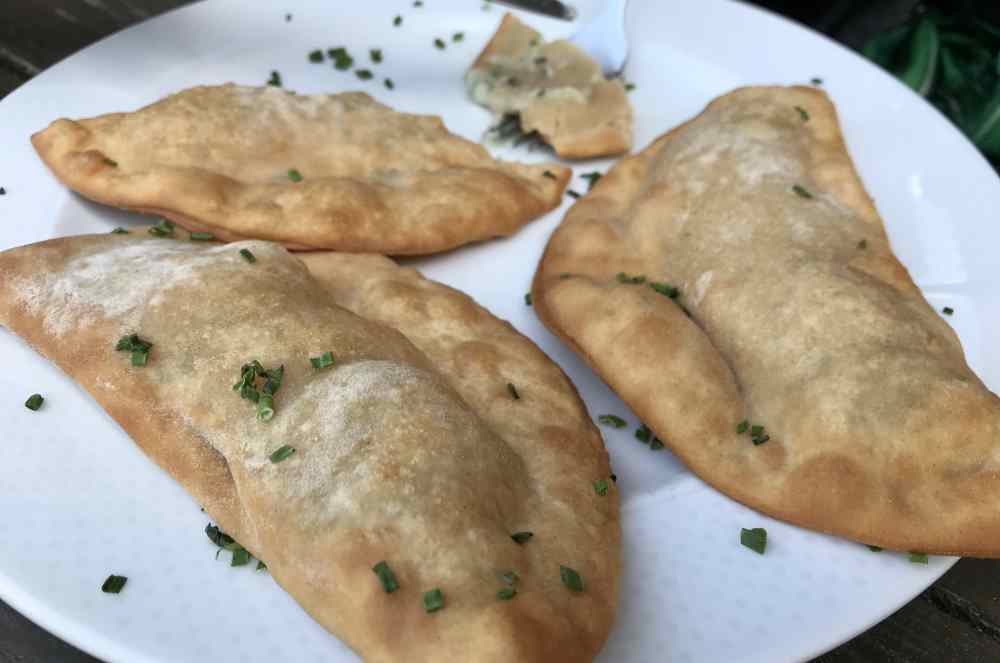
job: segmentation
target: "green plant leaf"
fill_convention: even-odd
[[[1000,86],[998,86],[991,100],[978,113],[967,128],[967,133],[972,142],[986,154],[995,157],[1000,157]]]
[[[918,24],[911,37],[907,65],[900,74],[900,79],[922,96],[926,96],[933,86],[940,58],[940,39],[937,27],[932,19],[924,17]]]

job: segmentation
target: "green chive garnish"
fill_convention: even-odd
[[[310,357],[310,362],[314,368],[321,369],[334,364],[334,357],[331,351],[325,351],[319,357]]]
[[[814,85],[818,85],[816,86],[822,85],[823,81],[821,78],[817,77],[813,77],[810,82]]]
[[[377,64],[383,62],[383,54],[381,49],[370,49],[370,57],[373,63]]]
[[[645,444],[649,444],[652,438],[652,432],[645,424],[641,424],[635,431],[635,436],[637,439]]]
[[[515,400],[520,400],[520,396],[514,384],[507,382],[507,389],[511,396]]]
[[[258,561],[255,570],[256,571],[268,570],[266,564],[262,561]]]
[[[279,448],[270,454],[269,458],[272,463],[278,463],[286,459],[295,453],[296,449],[293,447],[288,445],[284,445]]]
[[[738,434],[742,434],[746,432],[749,428],[749,422],[746,418],[738,423],[736,427],[736,431]]]
[[[636,85],[633,83],[624,83],[624,88],[626,92],[630,92],[636,89]]]
[[[287,171],[287,177],[293,182],[299,182],[303,180],[303,177],[300,172],[296,169],[292,168]]]
[[[255,263],[256,259],[253,253],[247,249],[244,248],[239,251],[239,253],[247,262],[251,263]]]
[[[134,366],[145,366],[147,362],[149,352],[153,344],[141,338],[136,334],[132,334],[122,337],[116,344],[116,351],[126,351],[131,353],[131,364]]]
[[[270,77],[267,82],[267,85],[278,87],[282,87],[282,79],[280,73],[277,71],[272,71]]]
[[[751,529],[741,528],[740,541],[742,545],[762,555],[764,554],[766,548],[767,538],[767,531],[763,528],[755,528]]]
[[[928,556],[926,553],[918,552],[910,552],[908,556],[909,562],[917,564],[928,564],[929,562]]]
[[[755,424],[750,427],[750,431],[752,436],[758,436],[762,434],[764,430],[764,426]]]
[[[794,106],[795,110],[798,112],[800,117],[803,122],[807,121],[811,118],[808,113],[805,109],[800,106]]]
[[[644,275],[631,276],[623,272],[617,273],[615,278],[619,283],[628,284],[639,284],[643,283],[647,280]]]
[[[542,175],[550,179],[556,180],[557,176],[549,170],[545,170]]]
[[[664,445],[658,437],[654,437],[650,444],[650,449],[654,451],[663,449]]]
[[[161,219],[156,225],[150,228],[148,232],[154,236],[161,237],[173,236],[175,227],[173,223],[165,219]]]
[[[573,591],[578,592],[582,592],[584,588],[583,581],[581,577],[577,571],[569,567],[560,564],[560,577],[564,585]]]
[[[444,41],[439,38],[435,38],[434,43],[435,47],[441,50],[445,49],[446,45]]]
[[[118,166],[118,162],[114,160],[107,157],[105,157],[101,160],[104,164],[114,168]]]
[[[418,8],[423,6],[423,4],[422,0],[414,0],[413,5],[413,7],[417,7]]]
[[[615,415],[609,414],[605,414],[598,417],[598,423],[605,425],[609,425],[617,429],[623,428],[627,425],[625,420]]]
[[[442,591],[438,588],[435,588],[424,593],[422,599],[424,608],[427,613],[429,613],[437,611],[444,607],[444,600]]]
[[[595,492],[600,496],[606,496],[609,486],[608,481],[604,479],[594,480],[593,484]]]
[[[526,306],[532,306],[532,294],[529,292],[524,295],[524,302]]]
[[[215,239],[215,237],[212,233],[208,232],[197,231],[190,233],[190,240],[195,241],[211,241]]]
[[[113,234],[130,234],[128,230],[124,228],[120,227],[116,227],[110,232]]]
[[[769,441],[770,437],[768,434],[757,436],[752,436],[751,440],[754,445],[757,446],[766,442]]]
[[[942,309],[942,313],[946,315],[951,315],[954,313],[954,309],[946,306]]]
[[[25,407],[30,410],[36,411],[42,406],[44,399],[41,395],[36,393],[31,395],[25,402]]]
[[[867,547],[870,551],[875,552],[880,552],[884,549],[883,548],[878,546],[872,545],[867,545]]]
[[[504,587],[496,592],[496,598],[499,600],[511,600],[516,594],[516,589],[513,587]]]
[[[394,84],[392,80],[388,78],[384,79],[384,84],[387,89],[392,90],[394,89]]]
[[[655,291],[672,299],[676,299],[680,294],[680,289],[667,283],[651,282],[648,285]]]
[[[519,574],[515,570],[505,571],[502,575],[501,573],[501,578],[506,585],[511,586],[515,586],[519,582],[520,578]]]
[[[327,56],[333,60],[335,68],[339,70],[347,70],[352,67],[354,62],[353,57],[348,54],[346,48],[342,47],[327,49]]]
[[[136,350],[131,353],[131,364],[134,366],[146,366],[148,357],[148,352],[144,351]]]
[[[403,20],[402,16],[398,15],[393,19],[393,26],[397,27],[401,25],[403,21]]]
[[[455,32],[452,37],[452,41],[457,43],[463,41],[464,37],[464,33],[462,32]]]
[[[391,593],[400,587],[397,579],[393,572],[384,560],[376,564],[372,569],[377,576],[382,587],[385,593]]]
[[[596,171],[591,172],[582,174],[581,177],[588,181],[588,191],[592,189],[598,180],[602,177],[602,173]]]
[[[120,576],[112,574],[105,580],[101,587],[101,591],[105,593],[114,594],[119,594],[125,585],[126,585],[128,578],[124,576]]]
[[[359,69],[355,71],[356,76],[361,80],[370,80],[373,76],[372,72],[367,69]]]
[[[573,190],[567,188],[566,192],[569,196],[575,199],[577,199],[581,197],[581,195],[577,192]]]
[[[511,537],[513,540],[519,544],[523,544],[533,537],[533,532],[527,531],[520,531],[512,534]]]
[[[324,55],[322,49],[317,49],[310,52],[308,56],[309,61],[313,63],[321,63],[324,59]]]
[[[257,402],[257,411],[256,415],[258,420],[265,422],[269,421],[274,417],[273,398],[270,394],[263,393],[259,395],[259,398]]]
[[[858,242],[857,247],[860,251],[866,249],[868,244],[866,239],[863,239]]]
[[[814,197],[812,193],[799,184],[794,184],[792,189],[797,195],[805,199],[811,199]]]
[[[250,562],[251,556],[249,552],[241,546],[233,551],[230,566],[233,567],[244,566]]]

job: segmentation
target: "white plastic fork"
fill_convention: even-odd
[[[604,7],[600,12],[584,25],[570,38],[571,42],[586,52],[597,61],[606,76],[617,76],[624,68],[628,55],[628,42],[625,30],[625,13],[628,0],[606,0]]]

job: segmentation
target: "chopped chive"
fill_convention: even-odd
[[[755,424],[750,427],[750,432],[752,436],[757,436],[761,435],[764,431],[764,426]]]
[[[928,564],[929,562],[928,556],[926,553],[918,552],[910,552],[908,556],[909,562],[916,564]]]
[[[520,576],[515,570],[505,571],[502,575],[501,573],[501,578],[504,583],[509,586],[515,586],[520,580]]]
[[[193,241],[211,241],[215,239],[215,236],[209,232],[197,231],[190,233],[189,239]]]
[[[628,284],[639,284],[643,283],[647,280],[644,275],[631,276],[623,272],[618,272],[615,277],[619,283]]]
[[[308,60],[313,63],[321,63],[324,59],[324,55],[322,49],[317,49],[308,53]]]
[[[101,591],[105,593],[114,594],[119,594],[126,584],[128,579],[127,577],[112,574],[105,580],[101,587]]]
[[[113,234],[130,234],[128,230],[124,228],[120,227],[116,227],[110,232]]]
[[[113,168],[118,166],[118,162],[114,160],[107,157],[103,157],[102,162],[106,165]]]
[[[267,85],[278,87],[282,87],[282,79],[280,73],[277,71],[272,71],[270,77],[267,82]]]
[[[232,556],[230,566],[233,567],[244,566],[250,562],[251,555],[246,549],[241,546],[232,551]]]
[[[370,80],[373,76],[372,72],[367,69],[359,69],[355,71],[356,76],[361,80]]]
[[[811,199],[814,197],[812,193],[799,184],[794,184],[792,189],[797,195],[805,199]]]
[[[652,438],[652,432],[645,424],[641,424],[635,431],[635,437],[640,441],[645,444],[649,444]]]
[[[769,441],[770,437],[768,434],[757,436],[752,436],[751,440],[754,445],[758,446]]]
[[[532,294],[529,292],[524,295],[524,302],[526,306],[532,306],[533,304],[532,298]]]
[[[814,85],[818,86],[823,84],[823,79],[822,79],[818,77],[813,77],[810,82]]]
[[[423,4],[422,0],[414,0],[413,5],[413,7],[417,7],[418,8],[423,6]]]
[[[219,548],[223,548],[235,543],[234,539],[224,532],[218,527],[209,523],[204,530],[209,539]]]
[[[140,366],[144,366],[147,364],[148,356],[148,351],[140,350],[133,350],[131,354],[131,365],[139,367]]]
[[[5,195],[7,193],[5,188],[4,187],[0,187],[0,196]]]
[[[270,394],[263,393],[258,396],[256,416],[258,420],[264,422],[270,421],[274,417],[273,398]]]
[[[444,607],[444,600],[442,591],[438,588],[435,588],[424,593],[422,597],[423,606],[426,612],[429,613],[437,611]]]
[[[293,447],[288,445],[284,445],[279,448],[270,454],[269,458],[272,463],[278,463],[286,459],[295,453],[296,449]]]
[[[564,585],[573,591],[578,592],[582,592],[584,588],[583,581],[581,577],[577,571],[569,567],[560,564],[560,577]]]
[[[299,182],[303,180],[303,177],[300,172],[296,169],[292,168],[287,171],[287,177],[293,182]]]
[[[624,83],[624,88],[626,92],[630,92],[636,89],[636,84],[629,82]]]
[[[954,313],[954,309],[946,306],[942,309],[942,313],[946,315],[951,315]]]
[[[655,291],[672,299],[676,299],[680,294],[680,289],[667,283],[653,282],[649,282],[649,286]]]
[[[401,15],[397,15],[393,20],[393,26],[398,27],[402,24],[403,20],[403,18]]]
[[[377,64],[383,62],[383,54],[381,49],[370,49],[370,57],[373,63]]]
[[[615,415],[609,414],[606,414],[598,416],[598,423],[605,425],[609,425],[616,429],[624,428],[627,425],[625,420]]]
[[[36,393],[31,395],[25,402],[25,407],[30,410],[35,411],[39,410],[43,403],[44,399],[41,395]]]
[[[391,593],[400,587],[396,577],[384,559],[371,568],[378,578],[381,585],[385,593]]]
[[[762,555],[764,554],[766,548],[767,538],[767,531],[763,528],[756,528],[750,529],[742,528],[740,535],[740,543],[744,546]]]
[[[875,552],[880,552],[884,549],[883,548],[878,546],[872,545],[867,545],[867,547],[870,551]]]
[[[793,106],[798,113],[800,117],[803,122],[809,121],[810,117],[808,113],[805,109],[800,106]]]
[[[650,444],[650,449],[654,451],[663,449],[664,445],[658,437],[654,437]]]
[[[174,234],[175,225],[167,219],[161,219],[157,224],[149,229],[149,234],[159,237],[173,236]]]
[[[520,400],[520,395],[514,384],[507,382],[507,389],[511,396],[513,400]]]
[[[579,199],[582,195],[573,190],[569,189],[566,190],[567,195],[575,199]]]
[[[549,170],[545,170],[542,175],[550,179],[556,180],[557,176]]]
[[[737,424],[736,429],[737,434],[742,434],[746,432],[749,428],[749,422],[746,418]]]
[[[387,89],[391,90],[394,89],[394,84],[392,80],[388,78],[387,78],[385,79],[384,80],[384,85]]]
[[[606,496],[609,486],[608,481],[604,479],[594,480],[593,485],[594,489],[597,495],[602,496]]]
[[[446,48],[446,44],[443,40],[439,38],[435,38],[434,43],[435,47],[441,50],[445,49]]]
[[[258,560],[255,570],[256,571],[268,570],[266,564],[262,561]]]
[[[858,242],[857,247],[860,251],[866,249],[868,244],[866,239],[863,239]]]
[[[464,37],[464,33],[462,32],[457,32],[452,35],[452,41],[457,43],[463,41]]]
[[[529,531],[520,531],[512,534],[511,537],[516,543],[521,544],[525,543],[533,537],[533,532]]]
[[[247,249],[244,248],[239,251],[239,253],[247,262],[251,263],[255,263],[256,259],[253,253]]]
[[[122,337],[116,344],[116,351],[126,351],[131,353],[131,364],[138,367],[147,365],[149,351],[153,345],[151,342],[141,339],[136,333]]]
[[[511,600],[516,594],[516,589],[513,587],[504,587],[496,592],[496,598],[499,600]]]
[[[334,357],[331,351],[326,351],[317,357],[311,357],[310,362],[314,368],[319,369],[327,367],[334,364]]]
[[[588,181],[588,191],[592,189],[597,182],[601,179],[602,173],[596,171],[591,172],[582,174],[581,177]]]

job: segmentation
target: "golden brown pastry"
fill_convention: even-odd
[[[822,91],[804,87],[747,87],[717,98],[698,116],[657,139],[642,152],[618,163],[569,213],[548,244],[533,284],[534,307],[543,321],[579,353],[694,472],[722,492],[762,512],[807,527],[893,549],[979,556],[1000,556],[1000,402],[967,367],[957,336],[928,304],[892,252],[880,218],[850,161],[831,102]]]
[[[166,217],[192,231],[207,231],[227,241],[249,238],[277,241],[292,249],[317,249],[394,254],[426,254],[512,233],[530,220],[557,206],[571,172],[555,164],[530,165],[497,161],[481,146],[448,132],[439,117],[398,113],[361,92],[304,96],[270,86],[259,88],[230,85],[190,88],[132,113],[115,113],[82,120],[59,119],[31,138],[37,152],[57,177],[75,191],[98,202]]]
[[[504,16],[496,33],[466,73],[465,83],[470,98],[501,116],[517,113],[524,132],[536,131],[561,157],[575,159],[620,154],[628,151],[631,145],[632,113],[622,81],[615,79],[606,81],[598,64],[584,52],[567,40],[543,42],[540,34],[509,13]]]
[[[117,420],[149,456],[180,481],[228,533],[266,563],[274,578],[318,621],[370,661],[578,661],[591,659],[603,644],[613,619],[619,570],[618,499],[601,439],[570,382],[531,342],[464,296],[378,256],[308,255],[315,277],[281,246],[265,242],[213,245],[131,234],[56,239],[0,253],[0,321],[72,376]],[[333,365],[313,362],[330,351]]]

